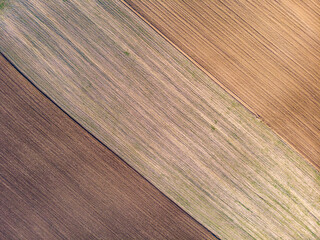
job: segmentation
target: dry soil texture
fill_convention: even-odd
[[[90,135],[44,96],[10,65],[4,58],[0,56],[0,209],[0,239],[181,239],[215,239],[212,234],[207,231],[114,154]]]
[[[298,150],[320,170],[320,14],[320,1],[295,1],[291,0],[273,1],[246,0],[232,1],[207,0],[203,1],[192,0],[184,1],[126,0],[130,5],[177,46],[211,74],[216,81],[231,92],[276,131],[281,136]]]
[[[0,49],[40,88],[75,119],[119,155],[163,192],[214,233],[223,239],[317,239],[320,235],[320,175],[314,168],[287,145],[264,124],[222,89],[216,83],[119,1],[49,1],[31,0],[13,1],[3,13],[0,29]]]

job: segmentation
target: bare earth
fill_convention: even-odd
[[[74,118],[191,215],[222,239],[317,239],[320,234],[320,173],[287,145],[262,122],[240,104],[188,59],[127,8],[120,1],[50,1],[30,0],[12,1],[10,6],[3,12],[0,27],[0,50],[41,89]]]
[[[0,239],[181,239],[217,239],[151,185],[136,172],[74,122],[43,95],[12,67],[4,58],[0,56],[0,169],[1,175],[0,190]]]
[[[198,0],[178,1],[166,0],[162,1],[148,0],[126,0],[130,5],[180,49],[208,71],[215,81],[220,84],[258,115],[282,137],[291,144],[320,170],[320,14],[320,1],[294,1],[290,0],[276,1],[243,0],[239,1]]]

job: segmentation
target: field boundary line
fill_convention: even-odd
[[[138,12],[129,4],[124,0],[118,0],[121,2],[131,11],[135,14],[144,22],[159,34],[160,36],[177,50],[181,53],[189,60],[194,64],[202,71],[211,79],[234,98],[239,102],[247,109],[258,118],[261,118],[251,107],[244,102],[233,92],[224,85],[215,77],[209,72],[200,64],[186,53],[179,47],[167,37],[157,28]]]
[[[146,178],[133,167],[117,154],[104,143],[77,121],[63,109],[44,92],[39,88],[22,72],[14,65],[12,61],[8,58],[0,51],[0,55],[3,56],[6,61],[16,70],[38,91],[46,98],[52,103],[68,117],[76,124],[91,136],[95,140],[105,148],[108,150],[118,158],[127,166],[136,173],[137,173],[139,177],[140,177],[149,184],[155,189],[162,195],[172,203],[181,211],[185,214],[192,220],[194,221],[202,227],[215,238],[218,240],[221,240],[218,236],[213,233],[206,227],[192,216],[186,211],[183,209],[175,202],[160,190]]]
[[[136,15],[144,22],[154,30],[166,41],[181,53],[197,67],[202,71],[219,86],[229,94],[242,105],[251,113],[257,118],[260,120],[274,133],[286,144],[291,148],[298,154],[315,169],[319,172],[320,172],[320,170],[303,152],[299,150],[292,144],[288,141],[271,126],[266,122],[265,122],[261,116],[257,113],[239,97],[233,92],[223,84],[200,64],[186,53],[179,47],[167,37],[156,27],[152,24],[128,3],[124,0],[118,0],[121,2],[131,11]]]

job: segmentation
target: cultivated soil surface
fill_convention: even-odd
[[[162,194],[119,158],[90,135],[43,95],[10,65],[4,58],[0,56],[0,209],[0,239],[181,239],[217,239]]]
[[[134,9],[185,53],[210,73],[214,80],[230,92],[254,112],[258,115],[284,139],[291,144],[320,170],[320,15],[320,1],[294,1],[290,0],[278,1],[220,1],[216,0],[204,1],[191,0],[183,1],[126,0]]]
[[[191,215],[215,234],[223,239],[316,239],[320,234],[320,173],[284,142],[268,127],[240,104],[194,64],[119,1],[70,1],[12,0],[3,15],[0,27],[0,50],[35,84],[55,102],[82,125]],[[90,174],[89,179],[96,180]]]

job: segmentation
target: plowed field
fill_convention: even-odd
[[[294,1],[290,0],[278,1],[217,1],[200,1],[194,0],[182,1],[126,0],[132,7],[185,53],[210,73],[213,79],[235,96],[258,115],[282,137],[298,150],[320,170],[320,15],[320,1]]]
[[[186,57],[119,1],[91,1],[71,0],[65,1],[11,0],[10,5],[3,12],[0,27],[0,49],[30,80],[79,123],[188,213],[222,239],[316,239],[320,234],[320,174],[314,167],[283,141],[268,127],[225,91]]]
[[[0,239],[181,239],[217,239],[206,230],[157,190],[130,167],[73,121],[34,87],[0,55],[0,193]]]

